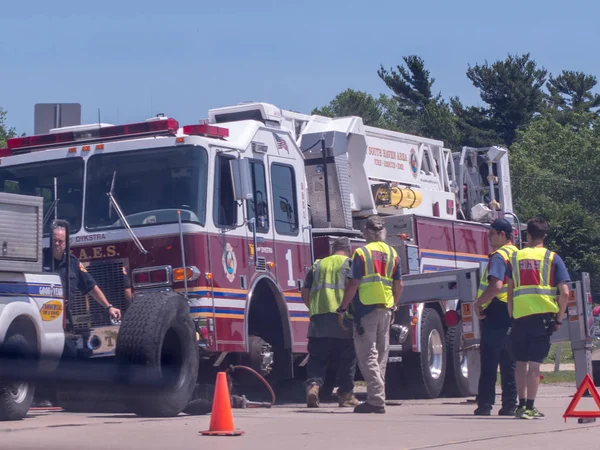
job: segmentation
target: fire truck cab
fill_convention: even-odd
[[[400,252],[406,278],[419,273],[418,283],[429,284],[425,273],[483,266],[488,254],[485,220],[511,211],[510,180],[505,149],[469,149],[455,155],[439,141],[364,126],[359,117],[333,119],[284,111],[270,104],[254,103],[210,110],[208,120],[183,127],[174,119],[161,115],[139,123],[125,125],[95,124],[56,129],[45,135],[13,138],[0,153],[0,190],[43,197],[45,209],[70,222],[71,252],[82,261],[112,304],[124,311],[122,323],[114,323],[100,305],[81,294],[71,304],[69,338],[77,341],[83,358],[114,357],[121,367],[137,368],[127,372],[132,390],[123,397],[128,409],[139,414],[166,416],[179,414],[193,397],[198,382],[214,380],[214,373],[232,363],[249,365],[274,380],[301,377],[307,358],[308,311],[300,298],[303,281],[315,258],[327,256],[333,239],[345,235],[361,246],[361,223],[370,213],[385,216],[389,240]],[[392,394],[403,390],[417,396],[431,398],[443,394],[470,396],[468,367],[462,345],[463,330],[461,323],[443,320],[447,312],[456,310],[459,298],[441,302],[433,293],[429,302],[402,307],[393,330],[389,363],[393,366],[387,381]],[[134,297],[128,294],[126,277],[130,277]]]

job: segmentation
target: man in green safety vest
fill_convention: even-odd
[[[570,277],[563,261],[558,255],[544,247],[544,240],[548,231],[548,225],[543,219],[535,218],[527,222],[527,235],[528,247],[513,253],[507,271],[508,279],[508,310],[513,320],[511,330],[512,347],[516,361],[516,381],[519,403],[515,416],[524,419],[543,419],[544,415],[534,406],[540,380],[540,365],[548,355],[551,343],[549,339],[562,323],[566,311],[569,294],[568,284]]]
[[[353,341],[352,322],[348,320],[342,321],[336,311],[342,302],[345,285],[351,262],[349,257],[351,253],[350,239],[344,237],[336,240],[332,247],[332,255],[315,262],[306,277],[302,292],[303,301],[309,309],[310,319],[308,334],[308,346],[309,358],[307,368],[308,379],[306,383],[307,391],[306,399],[308,407],[319,407],[319,392],[323,385],[328,367],[333,362],[337,362],[338,401],[340,407],[355,407],[359,402],[353,395],[356,366],[356,357]]]
[[[516,408],[517,394],[515,382],[515,362],[511,355],[508,336],[511,323],[507,305],[508,277],[506,273],[511,256],[519,249],[512,244],[513,234],[512,224],[505,219],[496,219],[490,225],[488,232],[488,237],[490,245],[493,249],[489,256],[488,264],[483,271],[479,286],[478,297],[474,307],[481,321],[481,342],[480,355],[481,371],[479,379],[477,400],[478,406],[473,414],[478,415],[489,416],[495,403],[497,374],[500,366],[502,397],[502,406],[498,414],[502,416],[514,416]]]
[[[354,343],[359,367],[367,385],[367,401],[354,407],[354,413],[385,413],[385,378],[389,349],[389,335],[392,315],[398,306],[403,288],[400,261],[396,250],[385,242],[386,230],[382,218],[378,216],[369,216],[362,231],[368,244],[355,251],[352,262],[352,268],[342,304],[337,311],[344,314],[352,302],[355,321]]]

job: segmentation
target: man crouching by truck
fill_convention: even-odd
[[[307,387],[307,407],[319,407],[319,392],[323,385],[329,363],[337,362],[338,399],[340,407],[353,407],[359,404],[353,394],[356,365],[356,357],[354,349],[352,323],[341,324],[336,310],[342,302],[345,284],[350,267],[350,258],[351,250],[349,238],[340,238],[335,241],[332,247],[332,255],[316,261],[306,277],[302,293],[304,303],[309,308],[310,322],[308,333],[308,345],[309,359],[307,369],[308,374]]]
[[[352,302],[355,321],[354,342],[359,367],[367,385],[367,401],[355,407],[354,413],[385,413],[385,376],[389,350],[389,333],[393,314],[396,310],[403,290],[401,264],[396,250],[385,242],[386,234],[383,220],[378,216],[369,216],[363,231],[367,244],[355,251],[352,263],[352,269],[342,304],[337,312],[344,313]]]

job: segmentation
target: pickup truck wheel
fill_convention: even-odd
[[[405,368],[409,395],[414,398],[422,398],[426,399],[437,398],[441,393],[444,383],[446,372],[446,357],[444,331],[441,319],[438,313],[434,309],[428,308],[424,308],[421,321],[421,352],[417,354],[409,354],[406,360]]]
[[[180,414],[192,399],[197,379],[199,363],[199,353],[195,328],[190,316],[190,309],[187,300],[182,295],[172,292],[154,292],[140,296],[129,308],[123,318],[118,335],[115,356],[122,382],[124,382],[122,399],[128,409],[137,415],[149,417],[171,417]]]
[[[35,388],[33,384],[26,382],[13,381],[0,384],[0,421],[9,421],[20,420],[25,418],[31,406],[33,400]],[[3,359],[2,364],[10,364],[10,359],[22,358],[33,359],[33,349],[26,337],[18,333],[14,333],[5,340],[0,353]]]

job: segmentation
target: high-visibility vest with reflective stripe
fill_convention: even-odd
[[[397,256],[397,252],[390,246],[383,242],[379,241],[377,242],[372,242],[356,250],[355,253],[359,255],[364,263],[364,273],[359,285],[359,299],[362,304],[366,305],[383,304],[388,308],[394,307],[394,301],[392,288],[393,284],[393,275]]]
[[[518,318],[535,314],[558,313],[559,309],[556,300],[557,288],[551,285],[550,275],[555,253],[542,247],[526,248],[513,253],[511,260],[514,286],[513,299],[513,318]]]
[[[321,260],[314,261],[313,269],[313,280],[310,291],[310,305],[309,310],[310,316],[318,314],[335,313],[343,300],[346,278],[345,274],[350,264],[350,258],[342,255],[332,255]]]
[[[514,252],[518,251],[517,247],[511,244],[507,244],[491,253],[489,256],[490,262],[493,255],[497,253],[501,255],[505,263],[508,263]],[[478,297],[480,297],[488,286],[488,273],[489,263],[484,270],[479,284]],[[495,296],[499,300],[506,303],[508,295],[508,277],[504,274],[502,290]],[[484,309],[488,306],[490,302],[488,302],[482,305],[483,309]]]

